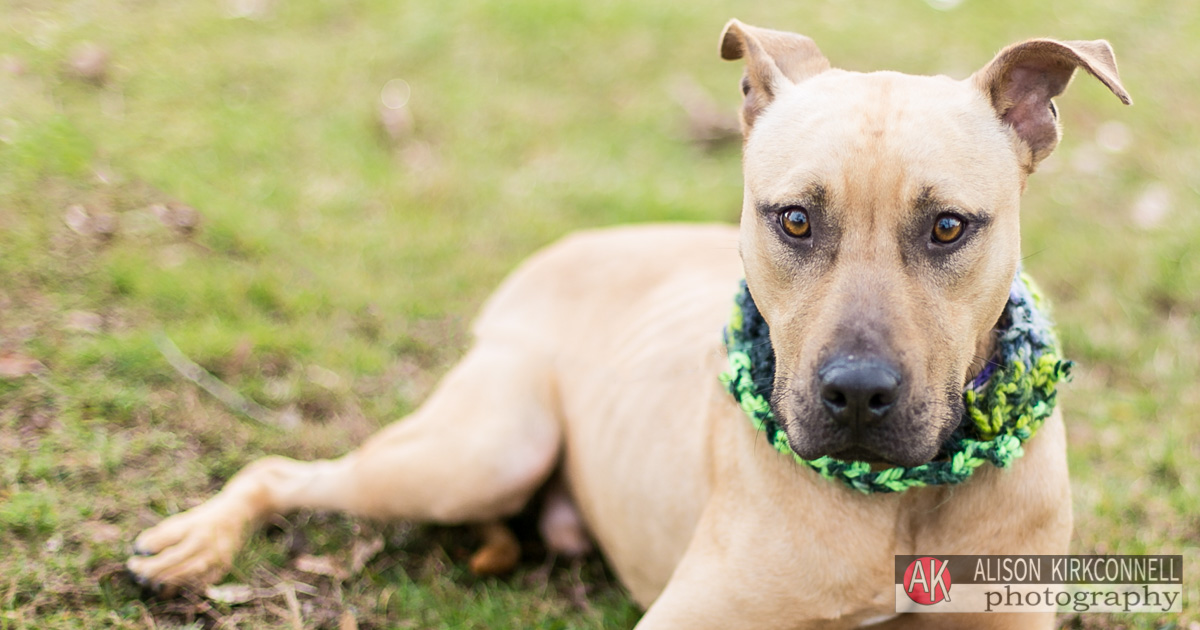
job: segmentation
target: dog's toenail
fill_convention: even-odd
[[[127,568],[126,572],[129,578],[136,584],[144,589],[148,586],[150,580],[144,576],[131,569]]]

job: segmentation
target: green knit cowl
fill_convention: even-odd
[[[793,451],[769,404],[774,383],[775,359],[768,328],[743,281],[737,295],[730,323],[723,332],[728,354],[728,367],[719,377],[753,424],[776,450],[825,477],[864,493],[901,492],[913,487],[961,483],[986,462],[1005,469],[1023,454],[1022,444],[1032,436],[1054,409],[1057,383],[1068,377],[1071,362],[1061,359],[1057,342],[1040,296],[1029,277],[1019,272],[1012,283],[1009,298],[996,329],[995,353],[978,375],[965,385],[963,392],[964,412],[962,420],[933,461],[914,467],[893,467],[873,472],[868,462],[845,461],[826,456],[811,460],[803,459]]]

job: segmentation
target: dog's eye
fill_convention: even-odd
[[[809,236],[811,231],[809,220],[806,211],[800,208],[791,208],[780,213],[779,218],[781,227],[785,233],[794,238],[803,238]]]
[[[966,226],[966,220],[957,215],[949,213],[943,213],[936,218],[932,234],[932,238],[935,242],[943,244],[949,244],[954,242],[962,236]]]

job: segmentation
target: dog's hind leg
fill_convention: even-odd
[[[139,581],[152,585],[200,587],[216,581],[228,571],[234,555],[254,526],[268,516],[300,509],[337,510],[372,519],[404,519],[445,523],[465,523],[498,519],[517,513],[551,473],[558,460],[561,438],[550,362],[521,348],[498,342],[480,343],[446,376],[427,402],[405,420],[387,426],[355,451],[337,460],[302,462],[280,457],[263,458],[242,470],[211,500],[193,509],[171,517],[142,533],[135,542],[135,554],[126,565]]]

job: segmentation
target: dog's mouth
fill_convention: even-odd
[[[912,467],[921,465],[937,459],[941,450],[938,445],[928,448],[924,447],[921,440],[914,440],[913,442],[900,445],[896,448],[885,448],[865,442],[853,441],[845,445],[819,449],[820,453],[815,457],[806,457],[806,459],[815,459],[823,455],[839,460],[848,462],[852,461],[869,463],[874,471],[895,467]],[[797,450],[793,444],[793,451]]]
[[[860,446],[852,446],[832,453],[830,456],[836,459],[844,461],[861,461],[872,465],[872,469],[896,466],[896,462],[890,460],[884,456],[877,453],[870,449]]]
[[[856,461],[871,464],[872,470],[877,471],[893,467],[912,467],[927,463],[937,456],[936,449],[931,455],[927,455],[922,449],[912,448],[889,449],[873,448],[862,443],[856,442],[846,447],[832,449],[828,456],[843,461]]]
[[[855,461],[869,464],[872,472],[878,472],[894,467],[910,467],[945,460],[946,456],[940,450],[932,459],[919,461],[900,461],[878,453],[868,448],[860,446],[852,446],[829,454],[832,458],[848,462]]]
[[[804,459],[813,460],[826,456],[843,461],[867,462],[875,471],[893,467],[914,467],[934,461],[943,456],[945,443],[962,420],[962,398],[902,404],[878,424],[868,427],[848,427],[834,422],[821,410],[803,402],[785,411],[777,400],[773,406],[778,418],[785,418],[783,426],[792,450]]]

